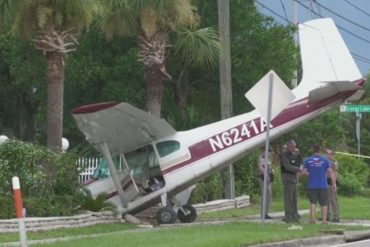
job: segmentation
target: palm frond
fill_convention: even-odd
[[[22,5],[18,14],[18,20],[17,25],[20,30],[25,34],[37,31],[47,31],[58,30],[60,31],[75,27],[79,30],[86,28],[90,24],[97,9],[97,3],[93,0],[28,0]]]
[[[90,191],[85,189],[85,193],[82,200],[80,207],[80,209],[84,210],[88,210],[93,212],[97,212],[105,210],[109,210],[115,212],[116,214],[117,209],[115,205],[107,201],[108,197],[108,194],[104,192],[100,193],[95,199],[92,196]]]
[[[0,0],[0,30],[6,28],[4,27],[9,27],[13,24],[15,19],[16,13],[20,8],[20,7],[24,0]]]
[[[136,27],[136,20],[134,15],[132,11],[131,5],[125,0],[103,0],[102,7],[103,8],[102,27],[103,32],[105,33],[108,39],[112,39],[114,35],[122,36],[125,35],[129,35],[135,31]]]
[[[181,29],[178,33],[178,38],[175,44],[175,54],[180,55],[184,59],[186,64],[189,65],[203,68],[204,67],[212,67],[218,64],[219,56],[221,51],[221,47],[219,42],[217,33],[214,29],[210,28],[204,28],[193,31],[188,29]]]

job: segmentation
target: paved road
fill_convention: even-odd
[[[366,247],[370,246],[370,240],[362,240],[364,241],[359,241],[351,243],[347,243],[333,246],[336,247]]]

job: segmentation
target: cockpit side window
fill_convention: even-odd
[[[156,144],[157,150],[160,157],[164,157],[180,149],[180,143],[177,141],[171,140],[167,140],[169,141],[164,141]]]
[[[102,157],[97,168],[95,170],[92,176],[92,177],[96,179],[105,178],[109,176],[110,174],[107,164],[106,158]],[[122,171],[122,162],[119,155],[116,155],[112,157],[113,162],[118,172],[121,171]]]

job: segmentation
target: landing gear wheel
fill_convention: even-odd
[[[164,207],[160,209],[159,209],[157,213],[157,222],[160,224],[171,224],[175,223],[177,217],[175,212],[172,208],[168,207]]]
[[[181,207],[178,211],[178,217],[180,221],[184,223],[188,223],[192,222],[196,219],[197,215],[196,210],[193,206],[186,204],[187,205],[183,205],[182,208],[184,210],[181,210]]]

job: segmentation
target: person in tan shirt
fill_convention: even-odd
[[[268,160],[267,163],[267,168],[268,172],[267,181],[266,202],[265,219],[271,219],[273,218],[269,215],[268,215],[270,203],[272,198],[272,185],[274,173],[273,172],[272,166],[270,160]],[[258,162],[258,169],[257,171],[259,179],[259,184],[261,192],[261,217],[262,219],[263,205],[263,195],[264,175],[264,171],[265,167],[264,162],[264,154],[263,154],[259,157]]]
[[[337,197],[337,190],[329,190],[328,214],[328,220],[330,220],[331,215],[332,217],[332,222],[340,222],[339,211],[339,207]],[[333,179],[337,182],[338,182],[339,172],[338,162],[334,159],[335,154],[332,150],[328,149],[326,151],[326,155],[330,163],[335,178]],[[331,185],[331,180],[328,180],[328,184]]]

